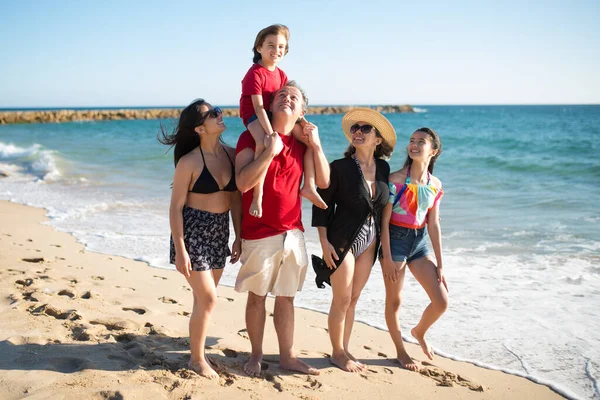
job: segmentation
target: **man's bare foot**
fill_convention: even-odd
[[[253,198],[249,211],[250,215],[251,215],[257,218],[261,218],[262,216],[262,201],[256,198]]]
[[[316,190],[315,188],[309,185],[304,185],[304,186],[300,191],[301,196],[305,197],[306,198],[313,204],[322,209],[327,209],[328,207]]]
[[[320,375],[320,371],[310,366],[299,359],[295,357],[293,357],[286,361],[280,360],[279,366],[283,369],[299,372],[310,375]]]
[[[212,380],[213,379],[219,379],[219,376],[213,368],[207,362],[205,358],[204,360],[193,362],[190,360],[188,363],[188,368],[194,371],[198,374]]]
[[[419,343],[420,344],[423,351],[427,357],[431,360],[433,360],[434,356],[434,352],[432,347],[428,344],[424,337],[424,334],[419,333],[416,329],[416,327],[411,330],[411,334]]]
[[[397,359],[403,369],[407,369],[408,370],[417,372],[420,368],[414,362],[410,356],[404,351],[397,355]]]
[[[341,369],[348,372],[359,372],[363,371],[364,367],[363,365],[359,363],[355,360],[352,360],[345,352],[341,354],[333,354],[330,358],[330,362],[337,366]]]
[[[244,371],[247,375],[256,377],[260,376],[261,371],[261,367],[262,355],[260,356],[251,356],[249,360],[245,363],[243,369]]]

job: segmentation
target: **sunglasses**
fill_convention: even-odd
[[[362,126],[357,123],[357,124],[352,125],[350,128],[350,133],[353,134],[360,130],[360,132],[364,135],[369,134],[373,130],[373,126],[368,124],[362,125]]]
[[[202,117],[202,119],[212,118],[216,118],[223,113],[220,107],[214,107],[214,108],[206,112]]]

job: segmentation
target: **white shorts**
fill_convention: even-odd
[[[264,296],[270,293],[275,296],[295,297],[297,291],[301,290],[305,279],[308,263],[308,259],[303,232],[298,229],[294,229],[281,234],[266,238],[255,240],[242,240],[241,267],[236,278],[235,290],[239,292],[251,292],[259,296]]]

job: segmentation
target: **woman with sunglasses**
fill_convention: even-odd
[[[170,261],[184,275],[193,291],[193,308],[189,324],[191,356],[188,366],[199,374],[210,379],[218,379],[218,375],[205,355],[205,343],[210,316],[216,304],[216,289],[226,263],[226,257],[231,255],[230,262],[235,263],[240,258],[241,244],[239,237],[241,222],[241,198],[235,182],[235,150],[223,144],[221,135],[226,128],[223,122],[221,109],[210,104],[199,98],[181,112],[177,127],[170,136],[163,130],[159,142],[174,147],[175,172],[173,181],[170,208],[171,239],[170,244]],[[228,245],[229,237],[229,212],[231,212],[236,237],[230,252]]]
[[[389,121],[379,113],[369,108],[354,108],[342,118],[342,129],[350,144],[343,158],[332,162],[330,166],[330,187],[318,191],[328,206],[326,210],[313,206],[312,225],[317,227],[323,254],[322,259],[313,255],[313,267],[317,275],[316,282],[319,287],[324,287],[323,281],[331,285],[333,294],[328,320],[329,334],[333,350],[330,361],[344,371],[357,372],[364,370],[365,366],[354,358],[348,348],[354,320],[355,306],[369,276],[377,255],[380,243],[381,213],[388,200],[388,176],[391,168],[384,159],[390,157],[396,142],[395,130]]]

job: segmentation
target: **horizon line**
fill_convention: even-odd
[[[343,107],[354,106],[358,107],[367,106],[403,106],[407,105],[413,107],[429,107],[433,106],[456,107],[464,106],[468,107],[477,106],[598,106],[600,103],[488,103],[440,104],[426,104],[394,103],[373,103],[371,104],[317,104],[307,106],[310,107]],[[188,105],[133,105],[77,106],[14,106],[4,107],[0,106],[0,111],[38,110],[57,110],[80,109],[128,109],[132,108],[141,109],[185,108]],[[223,108],[239,108],[239,105],[219,105]]]

